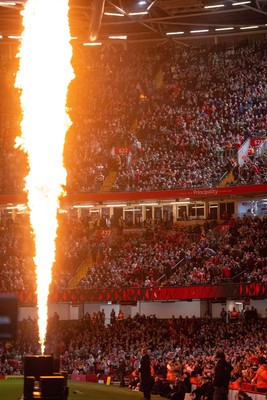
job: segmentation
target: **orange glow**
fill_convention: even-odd
[[[42,355],[44,351],[48,314],[48,297],[52,274],[52,268],[55,258],[55,242],[58,223],[57,218],[60,197],[63,193],[63,186],[66,181],[66,172],[63,161],[63,151],[66,133],[71,124],[70,119],[66,111],[66,101],[69,83],[74,77],[71,61],[72,55],[71,39],[68,16],[69,8],[68,0],[28,0],[22,12],[23,22],[23,30],[19,52],[17,56],[19,60],[19,67],[16,78],[16,87],[20,89],[20,100],[22,112],[21,131],[21,136],[16,139],[16,143],[27,155],[29,167],[29,172],[25,180],[25,189],[28,199],[28,206],[30,210],[30,220],[35,242],[35,253],[34,260],[36,268],[37,290],[37,304],[39,339]]]

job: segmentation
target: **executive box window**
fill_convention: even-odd
[[[195,203],[193,204],[189,204],[188,208],[189,212],[189,219],[204,219],[205,217],[205,204],[203,203]]]

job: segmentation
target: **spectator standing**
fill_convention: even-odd
[[[146,348],[142,348],[141,352],[142,358],[141,356],[140,367],[141,381],[141,385],[144,395],[144,399],[149,400],[151,399],[152,380],[151,373],[151,369],[149,355],[147,354],[147,350]]]
[[[124,359],[122,358],[120,358],[119,363],[118,370],[118,374],[120,381],[120,387],[125,387],[125,379],[124,381],[126,370],[126,364]]]
[[[123,321],[124,317],[124,314],[122,310],[120,308],[118,315],[117,319],[119,320],[117,321]]]
[[[240,312],[237,310],[236,309],[234,306],[232,310],[230,313],[230,319],[232,320],[236,320],[240,318]]]
[[[227,313],[225,309],[226,308],[222,308],[221,313],[220,311],[220,316],[222,320],[226,320],[227,318]]]
[[[217,361],[214,372],[214,389],[213,400],[227,400],[228,398],[229,386],[231,375],[231,373],[233,369],[232,365],[228,362],[226,361],[224,352],[220,351],[218,351],[215,357]]]
[[[115,310],[113,308],[110,313],[110,324],[113,325],[114,325],[116,316],[115,314]]]

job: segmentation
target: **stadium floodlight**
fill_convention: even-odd
[[[215,31],[227,31],[232,30],[235,28],[233,27],[225,27],[223,28],[216,28]]]
[[[242,1],[238,2],[232,3],[233,6],[236,6],[249,4],[252,2],[250,1]]]
[[[173,32],[166,32],[166,35],[181,35],[185,33],[182,31],[175,31]]]
[[[203,7],[206,9],[220,8],[224,7],[224,4],[215,4],[213,5],[209,5]]]
[[[140,12],[131,12],[127,15],[131,16],[146,15],[148,14],[148,11],[142,11]]]
[[[21,36],[15,35],[9,35],[8,38],[11,39],[15,39],[20,40],[21,38]]]
[[[0,1],[0,6],[15,6],[16,4],[16,2],[14,2],[6,1],[8,2]]]
[[[124,17],[124,14],[120,13],[108,12],[104,12],[104,15],[110,16],[123,17]]]
[[[190,33],[202,33],[209,32],[209,30],[207,29],[202,29],[200,30],[191,30]]]
[[[118,35],[112,36],[112,35],[108,37],[109,39],[122,40],[126,40],[127,38],[127,36],[125,35]]]
[[[102,44],[102,42],[85,42],[84,41],[83,46],[101,46]]]
[[[253,26],[249,26],[241,27],[240,30],[255,29],[259,28],[260,27],[255,25]]]
[[[154,0],[154,2],[153,0],[147,8],[147,11],[149,11],[152,6],[153,6],[156,1],[157,0]]]

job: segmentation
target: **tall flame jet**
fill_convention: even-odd
[[[58,224],[57,216],[60,198],[63,194],[63,186],[66,182],[66,171],[64,167],[63,154],[66,133],[71,124],[66,108],[68,88],[74,74],[71,62],[72,52],[69,22],[69,0],[27,0],[22,12],[23,24],[23,31],[18,55],[19,63],[15,85],[20,91],[20,101],[22,113],[21,130],[21,136],[16,138],[16,146],[20,147],[27,155],[29,172],[25,180],[25,190],[27,194],[30,219],[34,237],[35,247],[34,261],[36,268],[37,290],[37,311],[39,335],[39,340],[42,354],[44,354],[48,315],[48,298],[56,247],[55,242]]]

